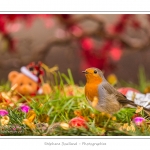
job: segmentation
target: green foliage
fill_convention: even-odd
[[[21,111],[17,109],[12,110],[10,109],[8,110],[9,114],[8,112],[9,115],[8,115],[10,119],[11,124],[17,124],[22,125],[22,122],[25,117],[25,114]]]
[[[9,91],[10,89],[10,83],[8,82],[1,81],[0,86],[0,92]]]
[[[135,110],[137,109],[134,108],[122,108],[120,111],[115,114],[116,117],[118,122],[126,123],[130,123],[131,121],[132,116],[135,114]]]
[[[93,108],[89,105],[85,98],[84,93],[81,92],[80,94],[76,93],[78,87],[74,83],[73,77],[70,70],[68,70],[68,75],[63,74],[59,73],[54,75],[55,77],[56,86],[52,89],[54,90],[51,94],[45,95],[38,95],[34,97],[24,97],[17,103],[15,108],[13,107],[8,107],[7,109],[9,113],[8,117],[10,118],[9,122],[7,126],[0,126],[0,132],[4,135],[35,135],[58,136],[100,136],[104,135],[109,136],[116,136],[120,135],[127,136],[136,135],[134,136],[141,135],[150,135],[150,131],[148,123],[141,126],[135,126],[135,131],[120,130],[120,127],[127,123],[130,125],[132,122],[132,117],[135,113],[136,108],[123,108],[118,112],[112,116],[104,113],[99,112]],[[19,109],[19,105],[22,100],[26,101],[26,102],[31,108],[35,112],[36,116],[32,123],[35,124],[35,128],[30,128],[30,126],[24,124],[23,121],[27,118],[27,114],[23,112]],[[66,129],[59,125],[63,122],[69,125],[70,119],[81,116],[86,120],[87,129],[81,126],[77,128],[75,127],[70,127]],[[148,85],[143,69],[141,69],[139,75],[139,85],[137,85],[141,91]],[[7,82],[6,85],[1,85],[0,90],[5,91],[9,90],[11,88]],[[71,86],[73,93],[72,95],[68,95],[66,88],[69,88],[65,85]],[[19,128],[19,132],[14,132],[11,127],[15,127]],[[44,117],[47,116],[50,118],[44,122]],[[140,115],[146,118],[147,116],[142,112]],[[42,122],[39,120],[42,116]],[[78,114],[74,113],[78,110]],[[3,130],[8,132],[2,132]],[[115,118],[117,119],[112,119]]]
[[[150,86],[150,83],[146,77],[146,76],[145,72],[144,67],[141,66],[139,69],[139,73],[138,77],[139,81],[139,90],[142,92],[144,92],[145,88],[149,86]]]
[[[67,84],[72,85],[74,85],[74,80],[70,69],[68,69],[68,75],[70,77],[66,77],[68,76],[66,75],[63,73],[61,75],[65,80],[67,83]]]

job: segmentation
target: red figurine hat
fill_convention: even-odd
[[[26,66],[21,67],[21,72],[33,80],[39,84],[41,83],[41,81],[40,77],[44,75],[44,70],[43,70],[41,65],[43,64],[40,62],[39,62],[36,64],[33,62],[31,63],[25,67]]]

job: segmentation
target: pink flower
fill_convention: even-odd
[[[134,123],[139,126],[140,125],[146,120],[142,117],[135,117],[133,120]]]
[[[0,116],[4,116],[8,115],[8,111],[1,109],[0,112]]]
[[[28,112],[30,109],[31,108],[27,105],[22,105],[20,108],[22,112],[27,113],[28,113]]]
[[[71,119],[69,123],[70,126],[78,128],[81,127],[87,128],[86,122],[84,118],[80,117],[76,117],[72,119]]]

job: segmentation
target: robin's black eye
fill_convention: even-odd
[[[94,74],[97,74],[97,70],[94,70]]]

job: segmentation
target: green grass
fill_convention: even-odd
[[[74,83],[73,77],[70,70],[68,70],[68,75],[63,74],[59,73],[54,75],[54,78],[56,85],[53,89],[53,93],[46,95],[38,95],[34,97],[22,97],[35,113],[36,117],[32,120],[32,124],[33,122],[35,126],[34,130],[27,125],[23,124],[23,120],[27,118],[28,114],[24,113],[20,110],[18,106],[20,102],[13,107],[9,107],[5,108],[9,112],[8,116],[10,119],[8,124],[4,126],[0,126],[0,134],[3,135],[35,135],[42,136],[40,135],[51,136],[110,136],[116,136],[120,135],[125,136],[143,136],[150,135],[149,123],[146,123],[141,126],[135,126],[135,131],[120,130],[120,127],[127,123],[130,125],[132,122],[132,117],[135,113],[136,109],[130,108],[124,108],[112,116],[97,111],[90,106],[87,102],[85,98],[83,87],[77,86]],[[79,112],[80,116],[84,117],[86,121],[87,128],[81,127],[78,128],[74,127],[64,128],[61,125],[62,122],[68,124],[72,118],[79,116],[75,112]],[[138,86],[139,90],[143,90],[147,85],[146,79],[142,71],[140,71],[140,81]],[[10,90],[10,83],[3,83],[0,87],[0,91],[5,92]],[[67,86],[72,88],[72,94],[69,95],[67,91]],[[141,115],[149,121],[149,117],[142,112]],[[1,109],[3,109],[1,105],[0,104]],[[14,126],[15,132],[13,129]]]

